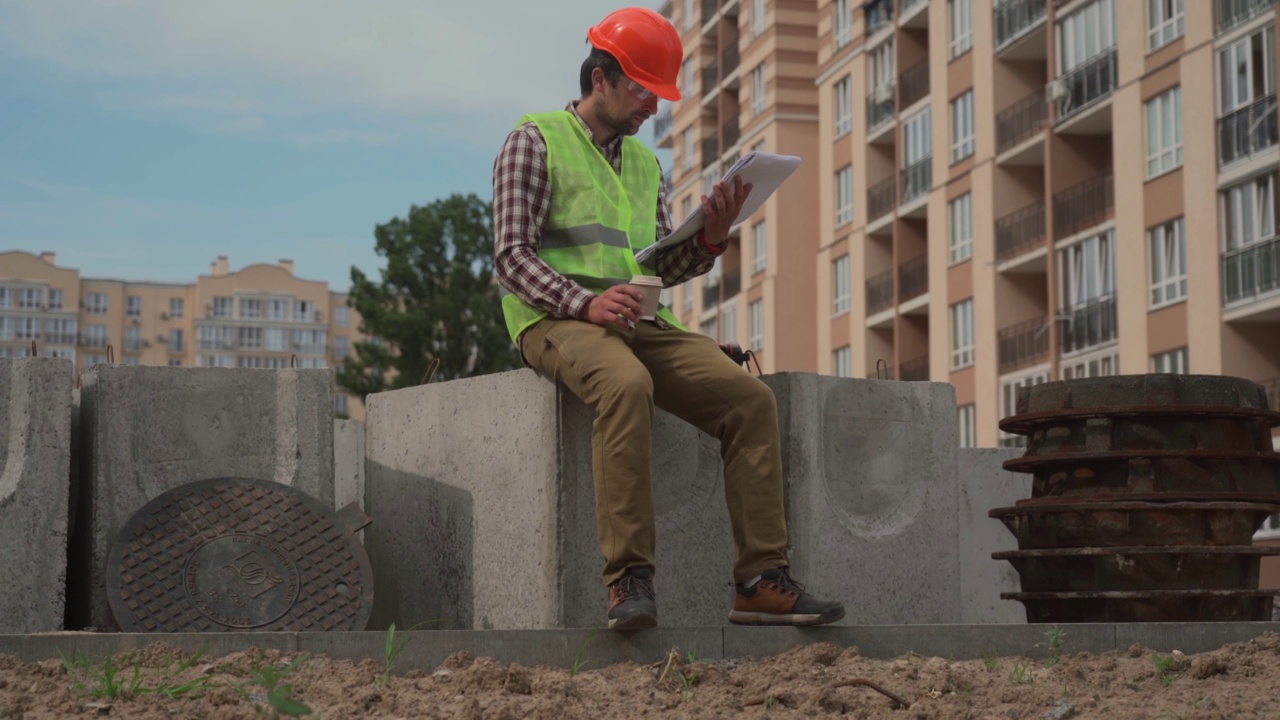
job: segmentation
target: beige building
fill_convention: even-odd
[[[265,369],[337,367],[362,337],[357,313],[347,306],[347,295],[330,291],[326,283],[296,278],[292,260],[280,260],[278,264],[254,264],[232,273],[226,256],[221,256],[193,284],[173,284],[82,278],[76,269],[57,267],[54,253],[31,254],[23,251],[0,252],[0,357],[69,357],[80,371],[104,362],[154,366],[198,366]],[[335,412],[363,420],[363,404],[335,387]]]

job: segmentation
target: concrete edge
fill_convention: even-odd
[[[744,627],[662,628],[629,634],[587,629],[492,631],[407,631],[394,634],[394,643],[401,648],[394,665],[397,672],[432,670],[455,651],[530,666],[597,669],[617,662],[655,663],[664,660],[675,647],[682,657],[710,660],[772,656],[804,645],[825,642],[844,647],[857,647],[862,656],[885,659],[912,653],[955,660],[970,660],[991,657],[1046,657],[1050,625],[1017,624],[1013,625],[937,625],[851,626],[815,628],[752,628]],[[386,632],[218,633],[131,634],[66,632],[24,635],[0,635],[0,655],[12,655],[26,661],[56,660],[81,654],[91,663],[162,641],[191,653],[202,651],[211,659],[252,648],[308,653],[355,661],[370,659],[381,664],[386,661]],[[1137,643],[1156,652],[1181,651],[1188,654],[1211,651],[1232,643],[1245,642],[1268,632],[1280,633],[1280,622],[1237,622],[1233,623],[1073,624],[1061,625],[1061,654],[1120,652]]]

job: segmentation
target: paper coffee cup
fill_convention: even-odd
[[[631,280],[630,285],[639,289],[645,294],[642,303],[642,310],[641,319],[654,320],[659,307],[659,297],[664,285],[661,277],[644,275],[634,275]]]

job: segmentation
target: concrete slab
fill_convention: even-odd
[[[366,506],[365,449],[366,437],[364,423],[356,420],[346,419],[334,419],[334,438],[333,448],[334,464],[334,506],[337,510],[355,501],[363,510]]]
[[[9,550],[0,556],[0,633],[24,633],[60,630],[64,627],[71,444],[73,362],[63,359],[5,359],[0,359],[0,546]]]
[[[778,397],[784,451],[793,574],[817,594],[845,602],[847,613],[841,624],[877,624],[950,623],[959,621],[959,561],[957,547],[957,490],[955,481],[957,434],[955,390],[950,384],[851,379],[796,373],[764,376]]]
[[[1116,626],[1116,649],[1124,650],[1135,644],[1140,644],[1150,650],[1168,653],[1177,650],[1188,654],[1215,650],[1226,644],[1249,641],[1261,634],[1259,628],[1269,628],[1271,632],[1280,632],[1280,623],[1230,622],[1207,623],[1169,623],[1125,624]]]
[[[14,655],[26,661],[40,661],[82,654],[91,664],[97,664],[107,657],[141,649],[156,643],[165,643],[189,653],[203,652],[210,659],[253,648],[289,652],[298,650],[298,633],[101,633],[69,632],[61,633],[0,637],[0,654]]]
[[[126,522],[151,499],[182,484],[206,478],[245,477],[272,480],[300,489],[332,507],[334,500],[332,399],[333,370],[257,370],[99,365],[82,375],[80,460],[81,484],[77,522],[85,531],[80,549],[87,586],[79,598],[71,597],[93,628],[115,630],[105,590],[106,557]]]
[[[1019,576],[1010,563],[992,559],[992,552],[1018,549],[1016,539],[1001,522],[988,516],[990,509],[1013,506],[1017,500],[1031,496],[1031,475],[1003,470],[1003,461],[1021,456],[1024,450],[1014,448],[962,448],[957,451],[957,479],[959,495],[958,519],[960,599],[960,621],[964,623],[1026,623],[1025,608],[1020,602],[1000,599],[1001,592],[1017,592],[1021,589]]]
[[[768,656],[816,642],[830,642],[843,647],[856,647],[863,656],[882,659],[898,657],[909,652],[958,660],[1005,656],[1041,658],[1047,655],[1048,625],[901,625],[810,628],[724,628],[725,657]],[[1111,624],[1073,624],[1061,626],[1061,653],[1087,652],[1100,653],[1115,649],[1115,626]]]

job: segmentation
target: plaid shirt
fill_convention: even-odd
[[[556,317],[578,318],[596,294],[556,272],[537,255],[550,210],[551,198],[546,160],[547,146],[535,123],[526,122],[510,133],[495,162],[493,174],[493,205],[496,271],[503,286],[533,307]],[[658,252],[655,268],[667,288],[709,271],[716,259],[692,240]],[[667,192],[664,183],[660,188],[656,211],[659,238],[671,233],[671,221],[667,207]],[[600,150],[616,172],[620,172],[622,139],[621,134]],[[566,107],[582,125],[588,136],[594,140],[591,130],[577,113],[575,101]]]

